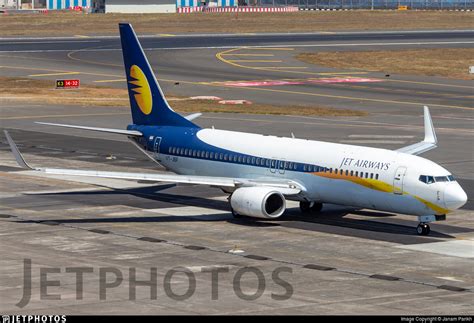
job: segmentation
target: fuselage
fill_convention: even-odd
[[[437,215],[446,214],[462,206],[467,200],[466,194],[446,169],[427,159],[390,150],[308,140],[211,129],[190,128],[163,126],[142,126],[130,125],[127,129],[140,131],[145,135],[137,141],[146,150],[152,152],[154,157],[164,166],[177,174],[259,179],[286,178],[297,182],[306,190],[292,199],[329,203],[415,215]]]

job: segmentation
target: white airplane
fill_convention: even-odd
[[[208,185],[218,187],[231,194],[229,198],[232,212],[235,217],[246,216],[270,219],[279,218],[286,210],[286,200],[300,201],[301,212],[316,214],[327,203],[413,215],[418,216],[417,234],[426,235],[430,232],[429,222],[446,219],[446,214],[463,206],[467,200],[467,195],[449,171],[429,160],[415,156],[437,147],[437,140],[428,108],[424,108],[425,137],[423,141],[394,151],[383,149],[221,130],[201,128],[191,121],[201,114],[183,117],[172,110],[163,94],[132,27],[128,24],[119,24],[133,122],[125,130],[46,123],[42,124],[125,135],[147,156],[176,174],[153,174],[45,168],[32,168],[26,163],[9,134],[4,132],[19,166],[48,174],[86,176],[157,182],[157,181]]]

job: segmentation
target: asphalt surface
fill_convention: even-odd
[[[414,42],[421,41],[426,42],[430,41],[459,42],[472,42],[474,37],[474,31],[470,30],[456,31],[418,31],[382,32],[372,33],[368,32],[354,33],[314,33],[296,34],[292,33],[270,34],[228,34],[220,35],[216,34],[196,35],[175,35],[171,37],[165,36],[148,36],[142,37],[141,42],[143,48],[167,48],[180,49],[211,47],[265,46],[270,45],[319,43],[342,42],[372,42],[376,41],[391,42]],[[92,39],[55,38],[31,39],[2,38],[0,44],[0,52],[23,51],[32,51],[77,50],[89,48],[92,44],[98,50],[120,49],[120,40],[116,37],[92,37]]]
[[[474,231],[473,210],[474,179],[472,82],[431,77],[409,76],[349,70],[342,71],[303,64],[293,59],[294,53],[318,50],[363,50],[369,48],[471,47],[472,32],[436,33],[410,33],[400,41],[397,33],[354,35],[325,35],[271,36],[251,35],[199,37],[143,38],[149,59],[165,91],[183,96],[210,95],[274,104],[317,104],[368,111],[367,117],[323,117],[269,116],[242,114],[205,114],[196,121],[200,126],[277,135],[362,145],[395,149],[419,141],[423,137],[422,104],[430,105],[440,147],[423,155],[452,171],[468,194],[469,201],[464,208],[449,215],[447,221],[432,224],[432,235],[420,238],[414,231],[417,219],[408,216],[327,205],[318,217],[303,217],[291,201],[286,216],[276,221],[236,220],[230,215],[225,194],[214,188],[135,183],[129,181],[80,179],[61,176],[41,177],[17,168],[4,138],[0,139],[0,232],[1,253],[0,302],[9,313],[49,313],[174,314],[178,313],[261,314],[472,314],[474,279],[472,272]],[[127,108],[55,105],[0,99],[0,126],[9,130],[28,160],[35,166],[152,172],[161,170],[120,136],[37,125],[34,120],[124,129],[131,119]],[[59,40],[51,39],[44,43],[18,44],[18,40],[1,40],[0,75],[54,80],[72,75],[85,83],[121,87],[125,85],[117,39],[98,39],[99,44],[77,39]],[[233,280],[241,268],[257,267],[266,278],[266,290],[257,300],[247,301],[236,295]],[[162,283],[169,269],[184,268],[197,276],[196,293],[181,302],[169,297]],[[136,300],[130,300],[128,268],[136,268],[142,280],[149,280],[152,266],[158,268],[158,299],[151,298],[149,286],[137,286]],[[99,274],[100,268],[118,268],[124,274],[124,284],[108,291],[106,300],[100,300],[98,286],[105,280]],[[59,268],[59,273],[50,276],[60,280],[59,286],[50,286],[48,292],[61,295],[60,301],[41,298],[39,267]],[[24,308],[17,305],[23,294],[23,259],[32,259],[32,298]],[[292,285],[291,297],[277,302],[271,294],[283,294],[286,290],[272,280],[272,272],[281,267],[290,267],[293,273],[280,275]],[[66,267],[89,266],[94,272],[84,278],[84,298],[77,298],[74,276],[66,272]],[[221,276],[218,300],[212,300],[212,267],[230,270]],[[324,84],[315,82],[327,78],[365,78],[381,80],[374,82]],[[267,86],[228,86],[227,81],[264,81],[298,83]],[[252,293],[258,284],[251,273],[241,277],[245,292]],[[186,291],[187,280],[181,275],[172,284],[181,295]],[[246,45],[272,45],[271,49],[239,47]],[[169,50],[174,45],[202,48]],[[385,45],[394,39],[405,44]],[[433,44],[448,39],[450,44]],[[4,50],[22,50],[15,54]]]

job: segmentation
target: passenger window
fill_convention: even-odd
[[[368,178],[369,176],[368,172],[365,173],[365,178]]]
[[[379,178],[379,174],[376,174],[375,177],[376,180],[380,179]]]
[[[227,161],[228,160],[228,156],[226,153],[224,156],[224,160]]]
[[[293,168],[295,170],[297,170],[297,163],[294,163]]]
[[[304,164],[303,169],[303,171],[307,171],[307,166],[308,165]]]
[[[370,179],[373,179],[373,173],[370,173]]]
[[[225,154],[221,153],[219,155],[219,159],[222,160],[223,160],[223,155]]]
[[[350,176],[353,176],[354,173],[352,169],[350,172]]]

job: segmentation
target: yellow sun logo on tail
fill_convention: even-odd
[[[138,86],[131,90],[135,92],[134,97],[140,109],[145,115],[149,115],[151,113],[153,104],[152,100],[152,96],[149,84],[145,75],[141,69],[136,65],[132,65],[130,69],[130,77],[134,79],[128,83]]]

